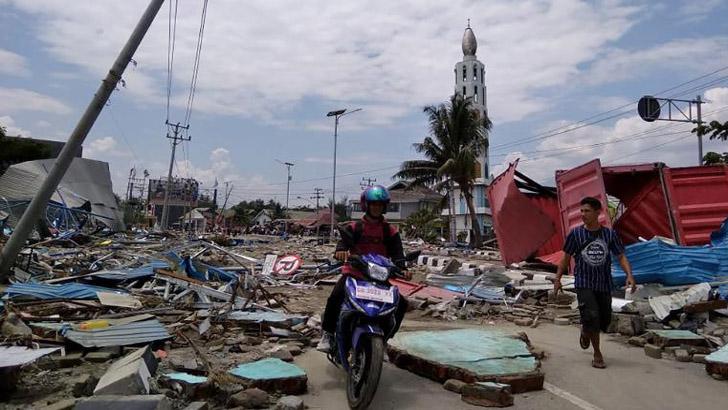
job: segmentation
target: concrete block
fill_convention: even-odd
[[[470,404],[487,407],[505,407],[513,405],[513,398],[510,385],[491,382],[477,382],[479,383],[470,384],[463,387],[462,392],[461,399]]]
[[[463,387],[467,385],[468,384],[460,380],[454,379],[448,379],[443,385],[443,386],[446,390],[454,392],[460,394],[462,391]]]
[[[143,348],[131,353],[112,364],[107,371],[101,378],[94,391],[94,395],[129,394],[148,394],[150,389],[149,380],[153,373],[148,367],[146,357],[151,355],[154,365],[154,371],[156,371],[156,360],[151,352],[150,347]]]
[[[100,395],[78,401],[74,410],[97,410],[101,409],[106,410],[173,410],[171,401],[163,395]]]
[[[269,397],[268,393],[257,388],[250,388],[236,394],[230,398],[230,404],[234,406],[241,406],[244,408],[267,408]]]
[[[692,359],[688,351],[684,349],[678,349],[674,352],[676,360],[680,362],[688,362],[692,360]]]
[[[74,397],[80,397],[89,396],[93,395],[94,389],[100,379],[90,374],[83,374],[78,377],[74,382],[72,392]]]
[[[705,364],[706,362],[706,354],[693,354],[692,359],[693,362],[698,363]]]
[[[294,396],[285,396],[278,400],[276,405],[275,410],[304,410],[305,406],[304,405],[304,401],[300,397]]]
[[[651,344],[645,344],[644,347],[644,351],[646,355],[653,358],[660,359],[662,358],[662,347]]]

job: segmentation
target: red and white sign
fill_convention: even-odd
[[[288,255],[279,258],[275,263],[273,270],[274,273],[278,275],[291,275],[295,273],[302,265],[302,261],[300,257],[296,255]]]

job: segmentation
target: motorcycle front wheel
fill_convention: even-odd
[[[371,402],[376,392],[381,373],[384,350],[384,342],[382,336],[372,335],[368,335],[359,342],[359,346],[352,356],[352,361],[347,378],[347,396],[349,407],[355,410],[362,410],[367,408]]]

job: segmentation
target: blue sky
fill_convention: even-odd
[[[697,161],[695,138],[684,132],[690,125],[642,122],[633,111],[615,118],[548,138],[529,138],[603,112],[728,66],[728,1],[677,2],[637,1],[417,1],[323,2],[215,0],[209,3],[196,96],[190,123],[192,141],[179,150],[175,175],[196,177],[208,188],[216,180],[233,184],[232,202],[260,197],[285,201],[285,167],[274,160],[294,162],[291,204],[306,204],[316,186],[331,194],[333,121],[324,115],[331,109],[363,107],[362,111],[342,118],[340,129],[337,193],[357,196],[362,176],[388,183],[400,161],[418,157],[410,146],[428,133],[422,106],[445,102],[454,89],[453,66],[462,58],[461,39],[468,18],[479,42],[477,56],[486,66],[488,109],[494,123],[491,139],[492,170],[497,173],[509,161],[521,157],[521,170],[549,184],[555,172],[599,157],[605,163],[664,162],[671,166],[692,165]],[[34,0],[24,1],[0,0],[0,121],[12,134],[65,140],[147,4],[142,0],[119,2]],[[124,193],[129,168],[148,169],[154,177],[166,175],[170,146],[165,136],[168,6],[166,2],[124,78],[127,86],[115,92],[84,144],[85,156],[110,162],[115,191]],[[170,122],[183,121],[202,1],[184,0],[179,6]],[[689,99],[701,94],[711,102],[703,107],[709,119],[728,120],[728,73],[728,68],[665,94]],[[721,143],[708,143],[705,150],[728,151]]]

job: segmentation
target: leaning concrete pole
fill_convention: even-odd
[[[152,0],[134,30],[129,39],[115,61],[107,76],[99,87],[94,97],[86,109],[59,155],[50,171],[19,222],[2,251],[0,258],[0,282],[4,282],[20,251],[24,245],[30,233],[46,207],[50,198],[69,167],[76,153],[82,144],[113,91],[155,17],[165,0]]]

